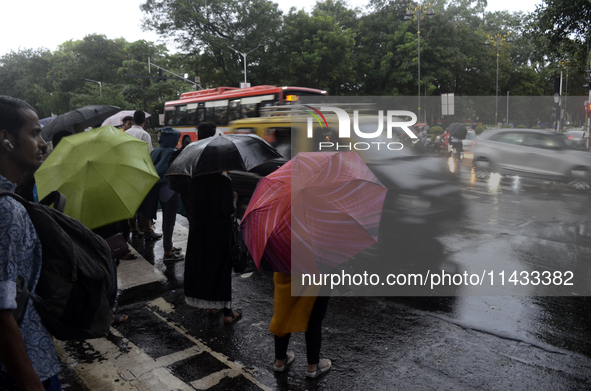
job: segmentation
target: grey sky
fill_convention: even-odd
[[[109,39],[122,37],[131,42],[141,39],[158,42],[158,36],[152,32],[143,32],[140,27],[143,14],[138,9],[143,0],[105,0],[91,3],[78,0],[34,0],[24,1],[3,1],[3,20],[0,24],[0,55],[6,54],[11,50],[17,51],[21,48],[35,48],[44,47],[53,51],[60,44],[70,39],[81,39],[88,34],[97,33],[105,34]],[[531,11],[543,0],[489,0],[488,10]],[[317,1],[314,0],[301,0],[297,2],[297,9],[303,8],[309,12]],[[294,2],[290,0],[278,0],[280,8],[286,12]],[[349,4],[356,6],[363,6],[368,1],[349,0]]]

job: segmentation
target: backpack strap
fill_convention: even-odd
[[[26,306],[29,296],[29,292],[24,280],[23,276],[19,275],[18,274],[16,282],[17,288],[21,288],[20,292],[16,298],[17,307],[12,312],[16,322],[20,325],[23,319],[24,314]],[[0,189],[0,196],[10,196],[25,206],[28,201],[24,200],[23,198],[16,194],[10,191],[4,189]]]
[[[20,292],[16,298],[17,307],[12,312],[15,319],[19,326],[22,322],[30,293],[23,277],[23,276],[19,275],[16,282],[18,287],[22,288]]]
[[[63,213],[65,206],[66,201],[66,197],[61,193],[58,191],[53,191],[41,200],[38,202],[43,205],[49,206],[53,204],[55,209]]]
[[[17,308],[12,311],[16,322],[20,325],[23,319],[26,307],[30,293],[23,277],[19,275],[16,281],[17,287],[22,289],[16,298]],[[54,204],[54,207],[62,212],[65,204],[66,199],[64,195],[57,191],[54,191],[44,198],[40,203],[47,205]],[[13,192],[4,189],[0,189],[0,196],[9,196],[16,200],[26,208],[31,203]]]

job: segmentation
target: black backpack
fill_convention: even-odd
[[[31,297],[35,307],[41,318],[43,324],[54,337],[61,340],[81,340],[102,337],[108,335],[117,289],[116,267],[112,253],[105,240],[94,233],[77,220],[62,213],[65,198],[60,192],[53,192],[38,203],[30,202],[9,191],[0,190],[0,196],[11,196],[22,204],[27,211],[42,245],[42,266],[39,281],[34,292],[28,292],[21,276],[17,281],[20,291],[14,316],[19,322],[24,310],[22,303],[27,304],[27,293]],[[55,208],[47,206],[53,203]]]

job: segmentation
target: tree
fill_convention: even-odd
[[[140,8],[149,15],[144,20],[144,26],[166,37],[172,38],[187,52],[198,58],[203,80],[214,85],[237,85],[243,78],[243,58],[228,47],[244,52],[261,45],[273,44],[280,30],[282,13],[277,4],[267,0],[200,0],[196,1],[182,0],[147,0]],[[249,55],[250,64],[259,64],[264,50],[257,50]],[[257,84],[264,81],[258,79],[257,71],[253,69],[252,80]]]
[[[304,86],[328,90],[330,94],[340,95],[350,91],[354,80],[352,55],[354,47],[353,33],[351,29],[343,29],[332,15],[320,9],[314,10],[311,16],[301,10],[296,12],[293,7],[285,18],[280,45],[280,50],[283,54],[286,67],[282,84]]]
[[[50,115],[53,109],[50,96],[51,86],[51,82],[47,79],[47,75],[52,65],[53,56],[51,52],[45,49],[22,49],[17,52],[12,51],[0,58],[0,95],[6,95],[16,97],[27,101],[37,109],[41,118]]]
[[[544,0],[543,4],[536,7],[531,21],[528,26],[528,32],[539,50],[548,55],[548,59],[577,59],[581,70],[588,65],[588,56],[591,33],[591,27],[589,23],[591,16],[591,3],[587,0]]]

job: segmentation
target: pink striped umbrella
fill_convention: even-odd
[[[276,271],[287,273],[317,273],[317,262],[335,267],[376,242],[385,198],[387,190],[372,173],[355,151],[347,152],[320,152],[300,153],[279,169],[261,180],[242,219],[242,227],[245,242],[258,268],[263,258]]]

